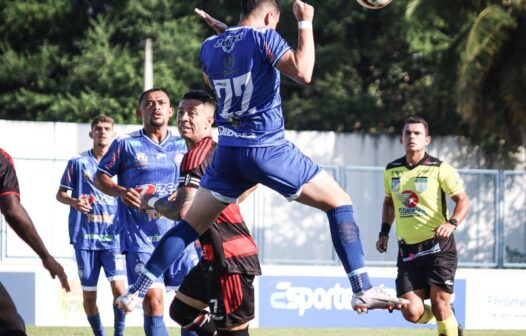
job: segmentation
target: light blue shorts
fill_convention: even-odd
[[[80,282],[84,291],[96,291],[101,268],[103,268],[107,278],[109,281],[116,280],[124,280],[126,277],[126,267],[124,257],[118,250],[75,250],[75,254],[77,263]]]

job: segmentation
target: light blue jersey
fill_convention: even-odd
[[[84,199],[89,202],[92,208],[90,212],[86,214],[77,211],[74,207],[70,207],[69,222],[69,232],[70,242],[76,250],[101,250],[116,249],[120,250],[119,228],[115,217],[117,210],[117,198],[105,194],[95,188],[92,178],[97,169],[98,163],[91,150],[82,153],[77,157],[70,159],[65,170],[59,186],[71,191],[71,197],[79,199]]]
[[[119,185],[126,188],[134,188],[141,194],[155,194],[161,197],[171,194],[176,190],[180,163],[187,149],[184,140],[180,137],[174,136],[169,132],[159,145],[145,134],[143,129],[118,138],[111,145],[108,152],[100,162],[99,171],[110,176],[117,175]],[[122,229],[123,250],[130,252],[152,252],[162,236],[167,230],[174,226],[174,221],[162,216],[153,209],[144,212],[129,207],[119,200],[119,219]]]
[[[218,107],[215,118],[219,134],[218,146],[261,147],[284,144],[284,122],[281,105],[280,88],[280,73],[274,66],[290,48],[287,42],[273,29],[257,29],[250,27],[234,27],[226,30],[223,34],[211,37],[204,41],[201,49],[200,56],[203,69],[218,97]]]

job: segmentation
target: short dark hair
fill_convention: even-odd
[[[113,127],[114,125],[114,119],[108,116],[104,115],[99,115],[95,117],[94,117],[91,122],[91,128],[92,128],[97,124],[102,122],[105,123],[110,123]]]
[[[165,93],[171,103],[171,101],[170,97],[167,91],[161,88],[151,88],[141,93],[141,94],[138,101],[139,105],[140,106],[143,101],[145,96],[150,93],[153,92],[157,92],[159,91]]]
[[[181,100],[187,99],[191,99],[200,101],[204,104],[209,104],[214,106],[215,107],[216,106],[216,102],[215,98],[206,91],[204,90],[190,90],[184,94]]]
[[[241,18],[245,17],[249,15],[256,9],[263,5],[267,5],[273,7],[279,14],[280,10],[280,0],[241,0]]]
[[[411,116],[404,121],[404,124],[402,130],[402,135],[404,131],[407,124],[423,124],[426,132],[426,136],[427,136],[431,133],[429,133],[429,126],[426,120],[421,117],[417,116]]]

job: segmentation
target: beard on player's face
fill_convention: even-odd
[[[151,114],[149,120],[149,125],[155,127],[161,127],[166,125],[167,123],[167,119],[161,116],[162,117],[155,117],[154,114]]]

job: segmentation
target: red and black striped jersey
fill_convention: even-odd
[[[18,197],[20,197],[19,185],[12,157],[6,152],[0,148],[0,197],[11,194],[15,195]]]
[[[222,212],[216,220],[213,226],[199,238],[203,253],[202,264],[208,271],[211,265],[213,270],[221,274],[234,273],[257,275],[261,274],[261,270],[258,257],[258,249],[242,217],[238,204],[229,204]],[[185,187],[199,188],[199,183],[205,172],[208,165],[212,160],[217,145],[212,138],[206,137],[190,148],[184,156],[181,165],[181,171],[178,188]]]

